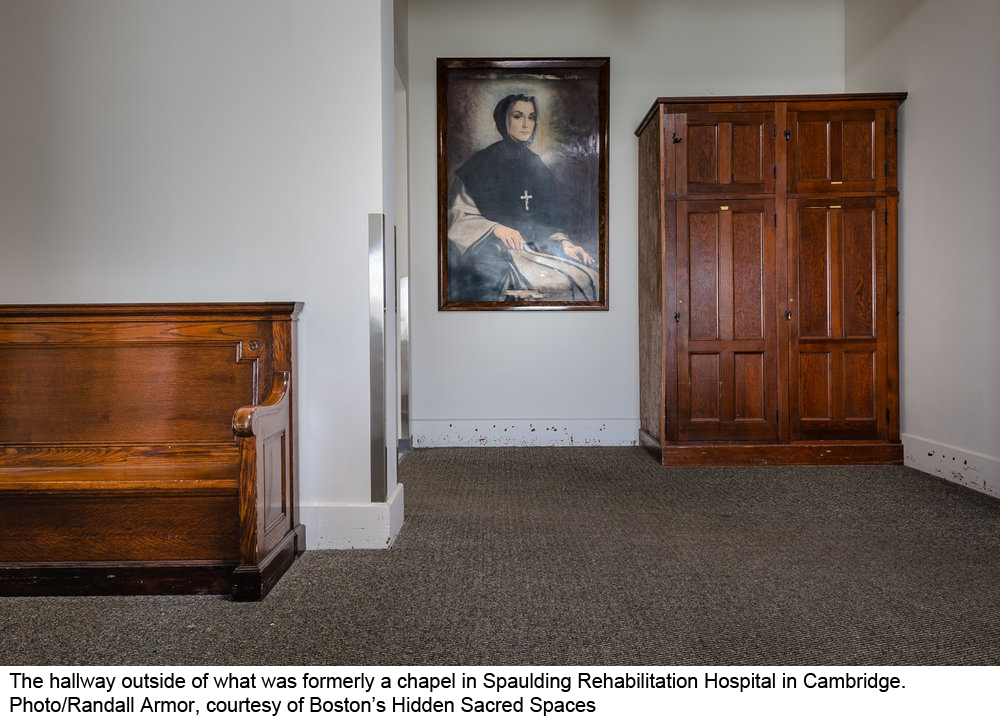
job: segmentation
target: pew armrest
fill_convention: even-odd
[[[279,431],[287,427],[290,404],[290,392],[291,377],[288,371],[279,371],[274,374],[270,395],[261,404],[242,407],[236,411],[233,421],[233,429],[236,437],[267,436],[270,431]]]

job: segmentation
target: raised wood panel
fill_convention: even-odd
[[[719,354],[701,353],[689,356],[690,412],[690,421],[719,421],[721,414],[720,387],[721,373],[720,358]]]
[[[718,339],[720,335],[719,307],[720,259],[720,225],[719,214],[714,211],[693,213],[687,217],[688,267],[687,293],[690,320],[689,335],[691,339],[708,340]]]
[[[732,318],[733,327],[732,336],[734,340],[747,339],[763,339],[765,335],[765,267],[767,263],[765,245],[765,226],[768,221],[760,210],[735,211],[732,218],[732,290],[734,314]]]
[[[833,193],[885,191],[886,187],[886,166],[884,151],[884,137],[887,131],[886,111],[874,109],[826,109],[813,111],[793,111],[788,114],[789,193]]]
[[[701,124],[689,122],[687,129],[687,184],[717,184],[722,183],[719,165],[721,155],[719,147],[719,125],[715,123],[707,124]]]
[[[841,146],[840,161],[842,180],[847,181],[872,182],[876,179],[875,162],[875,118],[858,120],[846,119],[839,124]]]
[[[833,414],[831,404],[832,392],[831,388],[832,376],[831,354],[827,352],[820,353],[804,353],[799,356],[799,420],[817,420],[826,421],[830,420]]]
[[[765,379],[765,358],[764,353],[734,353],[734,392],[733,417],[735,421],[742,422],[764,423],[767,416],[767,407]]]
[[[765,167],[769,160],[765,143],[765,135],[764,124],[763,120],[756,123],[732,123],[732,181],[737,184],[764,184],[768,171]]]
[[[731,195],[773,192],[775,171],[774,164],[774,114],[757,112],[705,113],[695,112],[674,116],[670,142],[673,149],[673,165],[676,169],[676,193],[682,195],[719,193]]]
[[[828,338],[831,334],[831,258],[832,232],[829,219],[830,211],[826,205],[800,208],[797,218],[797,257],[795,265],[797,285],[791,288],[794,294],[793,299],[798,308],[798,333],[800,338]]]
[[[843,334],[845,338],[857,337],[872,338],[876,335],[875,317],[876,269],[876,210],[872,208],[844,209],[842,213],[842,268],[843,296],[842,300]]]
[[[285,432],[270,437],[263,443],[264,465],[268,473],[265,477],[263,517],[264,527],[263,543],[266,551],[270,551],[281,539],[288,530],[286,524],[289,518],[291,502],[288,486],[289,474],[289,464],[286,454],[288,448]]]
[[[798,164],[796,168],[798,179],[802,181],[830,181],[833,175],[831,166],[830,141],[830,124],[826,121],[806,121],[799,121],[797,128],[799,145],[798,149]]]
[[[239,363],[236,343],[200,344],[145,343],[140,345],[67,347],[56,346],[0,346],[0,398],[3,414],[0,418],[0,441],[15,443],[149,443],[171,440],[182,442],[218,442],[232,440],[231,416],[236,409],[254,400],[256,366]],[[161,380],[176,381],[172,395],[164,396]]]
[[[874,352],[856,352],[844,351],[844,374],[844,418],[851,420],[864,420],[873,423],[877,417],[875,392],[877,384],[876,367],[876,358]]]

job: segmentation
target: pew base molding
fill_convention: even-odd
[[[305,549],[305,526],[300,524],[284,538],[258,566],[240,566],[238,560],[144,561],[0,563],[0,596],[12,597],[57,596],[173,595],[231,595],[237,602],[262,600]]]

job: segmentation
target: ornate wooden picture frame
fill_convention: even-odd
[[[438,143],[439,310],[608,310],[608,253],[607,249],[609,58],[519,59],[437,59]]]

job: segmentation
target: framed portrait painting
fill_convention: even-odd
[[[578,58],[574,59],[439,59],[437,67],[438,147],[439,310],[494,310],[513,309],[608,310],[607,243],[609,58]]]

